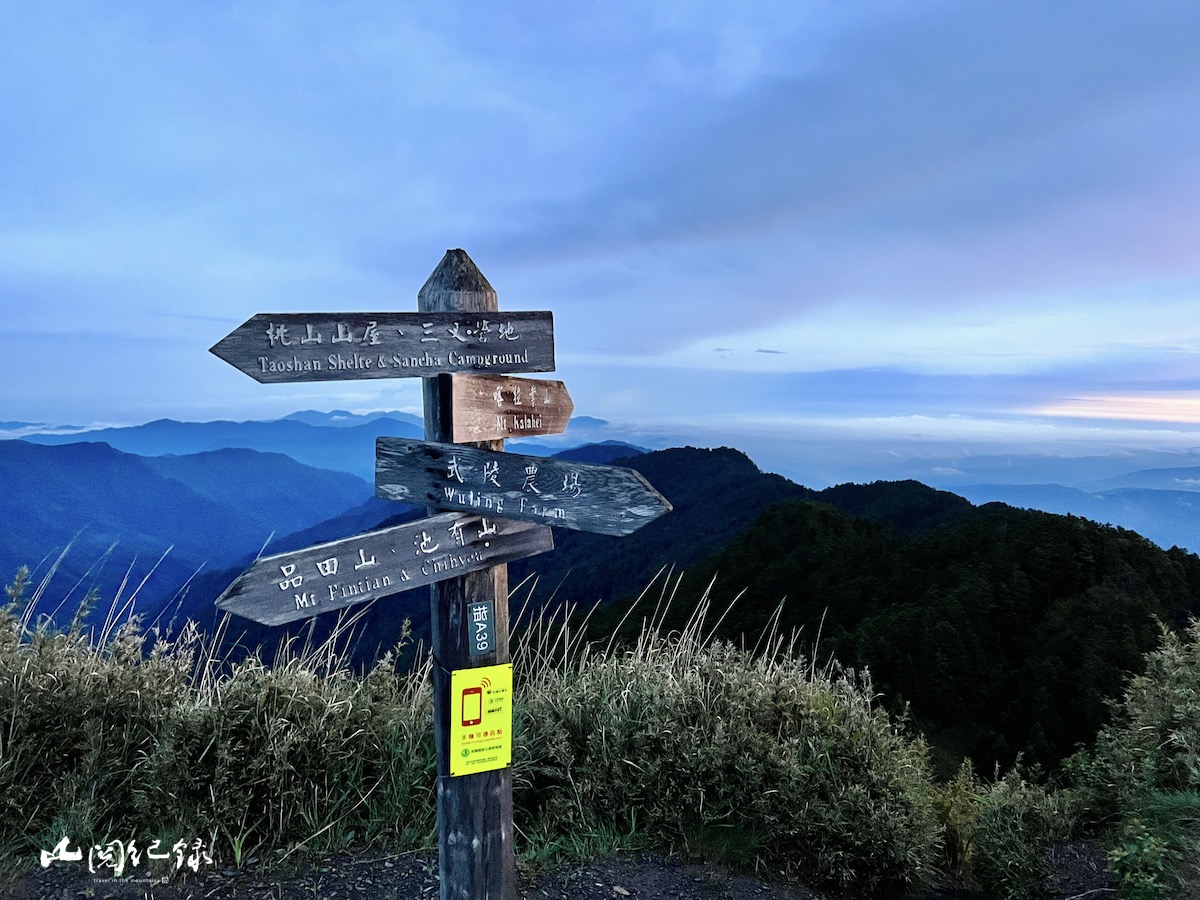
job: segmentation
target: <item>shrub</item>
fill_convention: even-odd
[[[341,847],[375,841],[428,846],[435,828],[434,763],[428,665],[407,677],[397,677],[390,654],[365,678],[351,677],[329,645],[306,653],[282,652],[271,670],[253,658],[224,670],[192,624],[173,643],[157,642],[148,649],[135,620],[97,635],[83,632],[81,614],[69,629],[56,629],[47,619],[33,627],[14,611],[26,581],[21,575],[8,590],[13,603],[0,612],[0,851],[11,858],[53,847],[65,834],[82,846],[118,839],[201,838],[239,862],[253,848]]]
[[[1101,730],[1091,751],[1078,753],[1068,761],[1067,767],[1090,801],[1095,821],[1110,819],[1139,805],[1153,791],[1200,791],[1200,620],[1193,620],[1184,636],[1163,628],[1159,649],[1147,655],[1145,672],[1131,679],[1122,699],[1112,704],[1113,723]]]
[[[964,758],[954,779],[943,785],[936,787],[934,793],[934,806],[937,817],[944,830],[944,848],[947,868],[952,875],[963,879],[969,875],[974,840],[985,796],[983,787],[979,784],[970,761]]]
[[[1120,878],[1125,896],[1131,900],[1151,900],[1171,896],[1172,887],[1177,885],[1179,869],[1186,860],[1200,858],[1200,793],[1189,791],[1161,792],[1153,791],[1143,800],[1113,840],[1108,855],[1110,867]]]
[[[1080,751],[1067,762],[1067,770],[1080,789],[1093,824],[1108,825],[1109,863],[1131,898],[1169,897],[1171,887],[1180,881],[1182,865],[1200,856],[1200,669],[1200,621],[1193,621],[1183,635],[1163,629],[1159,649],[1147,655],[1145,673],[1132,678],[1122,698],[1112,705],[1113,721],[1100,732],[1091,751]]]
[[[868,676],[828,677],[775,644],[775,652],[756,656],[722,643],[706,643],[698,629],[704,610],[699,610],[683,633],[663,637],[650,627],[632,649],[599,654],[586,647],[561,658],[558,666],[526,665],[518,709],[516,772],[519,827],[528,835],[622,833],[645,843],[686,848],[729,860],[773,864],[839,890],[861,894],[916,885],[929,878],[941,850],[924,743],[904,736],[874,703]]]
[[[136,816],[132,790],[139,760],[155,746],[157,737],[187,691],[187,670],[180,657],[158,651],[142,659],[142,641],[134,621],[115,631],[110,640],[97,648],[76,624],[68,630],[58,630],[45,621],[31,628],[10,607],[0,611],[0,844],[11,851],[21,848],[29,836],[69,829],[86,837]]]
[[[1076,816],[1070,794],[1050,792],[1038,785],[1027,782],[1016,770],[992,783],[981,798],[979,815],[974,827],[970,867],[971,873],[988,897],[997,900],[1024,900],[1037,896],[1045,878],[1043,851],[1050,842],[1067,839],[1074,829]]]

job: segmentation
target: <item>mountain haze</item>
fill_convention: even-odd
[[[284,419],[270,422],[180,422],[164,419],[138,426],[101,429],[79,435],[35,434],[24,437],[27,442],[48,445],[63,445],[84,440],[104,442],[121,451],[143,456],[184,455],[233,448],[240,448],[287,455],[296,461],[312,467],[351,473],[372,484],[374,479],[375,441],[378,436],[423,437],[423,429],[412,423],[384,416],[356,425],[314,425],[304,421]]]
[[[231,449],[193,455],[146,458],[121,452],[102,442],[45,446],[24,441],[0,441],[0,475],[8,488],[0,497],[0,569],[10,576],[22,564],[44,573],[53,559],[70,544],[59,571],[57,586],[84,579],[84,590],[95,580],[106,601],[113,599],[129,566],[139,580],[162,554],[169,550],[144,598],[171,594],[200,568],[231,565],[258,551],[271,538],[309,527],[368,501],[372,486],[349,474],[313,469],[283,455]],[[102,559],[102,571],[87,573]]]

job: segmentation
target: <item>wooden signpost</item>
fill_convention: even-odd
[[[671,509],[670,503],[633,469],[482,450],[455,444],[425,442],[399,438],[378,437],[376,444],[376,491],[378,497],[445,509],[462,510],[611,535],[627,535]]]
[[[432,584],[436,581],[551,550],[553,546],[551,529],[513,520],[460,513],[442,514],[293,552],[262,558],[245,571],[216,601],[217,607],[268,625],[278,625]]]
[[[255,315],[210,348],[211,352],[262,383],[274,383],[425,376],[456,372],[524,373],[554,370],[552,313],[546,312],[513,312],[500,317],[463,310],[432,313],[320,313]]]
[[[574,407],[563,381],[531,379],[503,376],[457,375],[452,378],[452,401],[454,416],[452,440],[457,443],[536,435],[560,434],[565,430]]]
[[[377,442],[377,495],[429,506],[426,519],[256,561],[216,602],[221,609],[276,625],[430,584],[441,900],[512,900],[515,896],[511,760],[512,692],[506,562],[552,549],[549,525],[623,536],[670,510],[670,504],[635,470],[502,453],[504,437],[562,433],[574,407],[561,381],[503,377],[507,374],[554,370],[553,320],[549,312],[500,312],[495,291],[464,251],[450,249],[420,291],[417,313],[293,313],[256,315],[216,344],[211,352],[262,383],[422,376],[425,441],[382,438]]]

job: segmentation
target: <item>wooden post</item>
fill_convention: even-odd
[[[450,673],[454,670],[509,662],[507,565],[502,565],[436,583],[431,588],[434,711],[438,778],[437,790],[441,900],[514,900],[515,883],[511,768],[451,777],[449,760],[451,701]],[[497,294],[467,254],[461,249],[449,250],[418,293],[419,312],[497,312]],[[425,440],[451,442],[453,432],[452,380],[446,374],[423,379]],[[468,651],[468,603],[493,600],[495,613],[495,645],[493,654],[472,658]],[[472,444],[483,449],[503,450],[503,439]]]

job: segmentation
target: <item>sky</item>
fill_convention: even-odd
[[[416,293],[448,248],[464,248],[496,289],[501,309],[554,311],[557,372],[581,413],[652,441],[741,446],[767,469],[833,482],[843,461],[1016,451],[1077,455],[1140,448],[1196,455],[1200,434],[1200,8],[1193,2],[935,2],[781,2],[435,3],[287,2],[164,4],[126,1],[0,4],[0,347],[0,423],[133,424],[164,417],[188,420],[275,418],[299,409],[420,410],[419,385],[407,379],[263,386],[207,352],[212,344],[257,312],[416,310]]]

